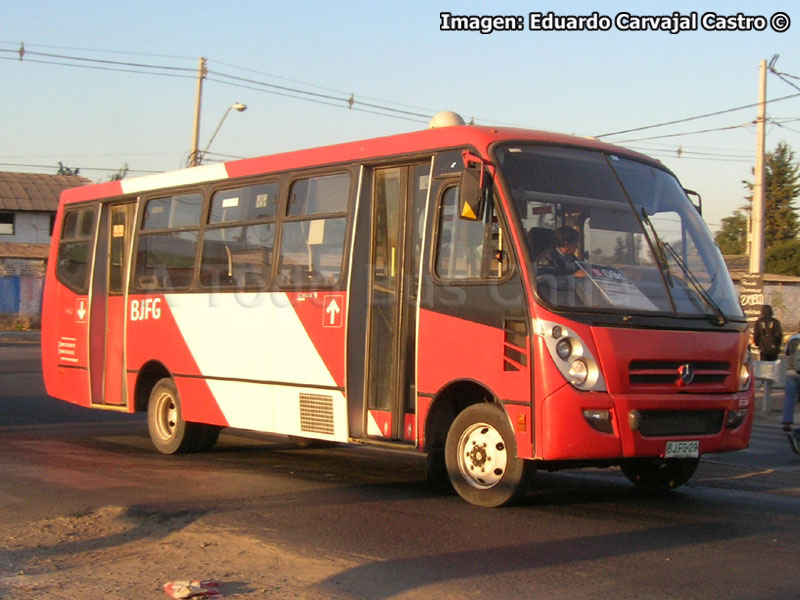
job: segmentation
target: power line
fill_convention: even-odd
[[[672,134],[668,134],[657,136],[618,141],[613,142],[616,144],[621,144],[658,139],[691,135],[720,131],[731,130],[739,128],[748,127],[753,125],[753,122],[748,122],[742,124],[702,130]]]
[[[195,57],[175,55],[78,47],[38,44],[30,45],[26,48],[23,43],[0,40],[0,44],[10,45],[15,49],[0,49],[0,52],[19,54],[19,60],[26,60],[43,64],[55,64],[61,66],[76,66],[55,62],[39,61],[25,58],[29,54],[81,61],[99,60],[82,57],[73,57],[34,51],[27,48],[36,48],[134,56],[140,56],[186,60],[195,60]],[[369,102],[355,99],[355,94],[335,89],[242,66],[227,62],[214,59],[215,63],[247,72],[253,73],[280,80],[302,85],[311,88],[341,94],[344,98],[337,97],[336,100],[347,102],[351,96],[364,106],[370,106]],[[369,96],[359,96],[367,100],[419,111],[428,111],[423,115],[415,114],[427,118],[438,111],[429,108],[406,104]],[[145,65],[135,64],[140,68],[175,69],[194,73],[196,69],[187,67],[172,67],[161,65]],[[401,111],[400,109],[384,106],[374,107],[383,110]],[[482,121],[503,124],[495,120],[472,117]],[[120,65],[126,65],[121,61],[105,61]],[[311,94],[305,90],[296,90],[302,94]],[[219,76],[228,76],[220,71]],[[508,125],[521,126],[516,124],[504,123]],[[265,85],[271,85],[264,82],[260,82]]]
[[[427,121],[431,115],[416,113],[407,110],[356,100],[353,93],[348,97],[342,97],[240,77],[219,71],[210,71],[214,76],[232,80],[228,81],[206,77],[210,81],[227,84],[260,91],[266,91],[296,99],[303,99],[342,108],[346,108],[379,115],[418,121],[423,118]],[[26,50],[22,44],[19,50],[0,49],[0,53],[11,54],[18,54],[19,58],[0,55],[0,59],[82,68],[189,78],[195,78],[195,69],[191,68],[136,62],[89,58],[70,55],[41,52]],[[355,103],[367,108],[354,108]],[[37,56],[42,58],[28,58],[28,55]],[[260,87],[248,87],[248,84]]]
[[[240,88],[296,99],[323,105],[332,106],[338,108],[344,108],[340,102],[328,101],[317,98],[308,97],[270,89],[266,89],[259,87],[245,85],[240,83],[238,84],[227,81],[208,78],[209,81]],[[368,113],[388,117],[418,122],[426,122],[419,119],[413,119],[401,115],[381,113],[382,112],[355,107],[349,108],[354,111]]]
[[[794,133],[800,133],[800,130],[796,130],[789,127],[781,123],[776,123],[774,124],[783,129],[790,131]]]
[[[152,75],[168,77],[187,78],[193,78],[193,76],[187,74],[185,75],[174,73],[166,73],[151,71],[137,70],[129,68],[118,68],[107,66],[91,65],[75,64],[57,61],[33,59],[25,59],[24,62],[31,63],[52,65],[95,70],[118,72]],[[10,57],[0,56],[0,60],[11,61],[17,62],[18,60]]]
[[[695,116],[656,124],[612,132],[594,136],[600,138],[627,133],[682,123],[700,119],[729,113],[745,109],[757,107],[760,103],[755,103]],[[793,98],[800,97],[800,93],[798,93],[766,101],[769,103],[777,102]]]
[[[702,150],[713,151],[720,154],[731,153],[738,155],[743,155],[752,156],[752,149],[741,149],[725,148],[713,146],[701,146],[691,145],[690,149],[697,151]],[[663,143],[663,144],[654,143],[647,145],[657,150],[674,150],[675,146],[672,144]],[[687,147],[681,146],[686,150],[687,150]]]
[[[677,155],[675,153],[653,152],[648,152],[649,156],[658,158],[659,157],[681,160],[696,161],[707,161],[731,163],[746,164],[752,164],[753,160],[732,158],[718,157],[691,156]]]
[[[87,52],[92,52],[104,54],[114,54],[134,56],[145,56],[159,58],[182,59],[196,61],[198,57],[141,52],[139,51],[129,51],[89,48],[39,44],[29,44],[29,47],[40,48]],[[19,42],[0,40],[0,44],[8,45],[19,48],[26,52],[24,44]],[[19,49],[14,52],[19,52]]]
[[[366,102],[357,98],[354,94],[255,70],[216,60],[221,65],[293,83],[298,86],[283,85],[235,75],[222,71],[210,70],[205,79],[217,83],[350,110],[416,122],[426,122],[430,114],[415,111],[426,111],[430,109],[362,96],[375,102]],[[0,55],[0,59],[70,67],[186,78],[195,79],[196,68],[141,62],[102,59],[26,49],[23,43],[16,49],[0,49],[0,53],[15,54],[20,58]],[[680,158],[729,162],[744,162],[743,155],[699,152],[695,150],[666,148],[662,153],[667,152],[671,158],[675,151]],[[595,137],[605,137],[696,120],[754,107],[756,103],[677,120],[604,134]],[[195,58],[169,55],[57,46],[35,45],[32,47],[59,50],[142,56],[186,60]],[[747,127],[752,123],[745,123],[739,125],[620,141],[619,144],[691,135]],[[770,64],[772,72],[782,78],[800,78],[775,71],[774,66],[777,55]],[[773,124],[795,132],[784,124],[798,119],[788,119],[781,121],[773,119]],[[800,96],[800,92],[768,101],[776,102]],[[302,86],[319,90],[313,91],[297,87]],[[786,82],[800,91],[799,86]],[[12,42],[0,41],[9,46]],[[656,153],[660,151],[644,150]]]
[[[768,67],[769,71],[775,75],[783,81],[795,89],[800,91],[800,87],[787,79],[796,79],[800,80],[800,77],[777,71],[775,68],[779,55],[775,54],[770,61]]]
[[[283,81],[306,86],[312,88],[343,95],[349,97],[349,92],[314,84],[300,80],[258,70],[214,59],[208,58],[218,64],[243,71],[257,74]],[[429,108],[400,103],[389,100],[367,96],[362,96],[363,98],[389,104],[394,104],[406,108],[426,111],[431,112],[436,112]]]
[[[377,100],[380,104],[359,99],[354,95],[309,83],[264,73],[220,61],[220,64],[293,82],[312,88],[335,92],[338,96],[238,76],[220,71],[211,71],[208,73],[231,81],[225,82],[207,76],[206,80],[234,85],[235,80],[242,84],[238,87],[260,91],[269,91],[262,88],[270,88],[272,93],[295,99],[314,100],[321,104],[389,117],[400,118],[417,122],[427,122],[436,111],[385,100]],[[17,56],[0,56],[1,60],[18,61],[68,67],[189,78],[195,78],[195,68],[158,64],[93,58],[49,52],[41,52],[24,48],[24,44],[20,44],[18,49],[0,49],[0,53]],[[164,55],[55,46],[33,46],[39,47],[119,54],[151,56],[185,59],[189,57],[176,57]],[[425,113],[407,110],[412,108],[429,111]],[[362,96],[367,100],[376,100],[368,96]],[[262,86],[258,88],[248,87],[248,85]],[[0,42],[7,45],[11,42]]]
[[[214,75],[232,80],[233,83],[214,79],[209,77],[208,80],[231,85],[247,84],[251,86],[259,86],[259,88],[249,87],[261,91],[277,92],[291,97],[312,100],[320,100],[326,103],[336,103],[333,105],[343,108],[345,104],[349,109],[354,109],[356,104],[409,117],[418,117],[429,119],[430,115],[423,114],[355,100],[354,95],[347,98],[303,90],[296,88],[259,81],[228,74],[215,71],[209,71],[209,75]]]
[[[164,65],[157,65],[142,63],[138,63],[123,61],[115,61],[104,59],[98,59],[74,56],[40,52],[32,51],[19,51],[21,62],[25,54],[29,54],[49,58],[55,58],[82,62],[115,65],[145,69],[157,69],[171,71],[181,71],[189,73],[195,73],[194,69],[186,67],[179,67]],[[7,50],[0,50],[3,52],[10,52]]]
[[[661,155],[670,154],[679,158],[690,157],[707,157],[710,159],[746,159],[752,162],[752,152],[746,153],[725,154],[721,153],[704,152],[695,150],[686,149],[681,146],[669,148],[653,148],[629,146],[627,147],[643,152],[655,154],[660,153]]]
[[[673,145],[661,144],[648,144],[647,146],[638,146],[649,151],[673,151],[681,153],[690,154],[712,156],[718,156],[732,158],[752,157],[752,150],[737,150],[716,148],[698,147],[693,146],[689,147],[679,146],[677,148]],[[715,152],[709,152],[706,150],[712,150]]]
[[[356,94],[332,88],[321,86],[300,80],[265,72],[250,68],[214,59],[215,63],[232,68],[289,82],[328,92],[332,92],[347,97],[347,102],[351,98],[362,105],[369,106],[370,104],[356,99]],[[417,115],[427,118],[439,111],[435,109],[402,103],[370,96],[362,96],[358,96],[365,99],[401,107],[405,109],[413,109],[419,111],[427,111],[424,115]],[[505,122],[473,116],[471,120],[499,125],[503,125],[515,127],[526,127],[519,124]]]
[[[18,163],[8,163],[0,162],[0,167],[29,168],[46,169],[56,171],[59,169],[59,165],[26,164]],[[120,170],[119,168],[112,168],[90,167],[79,166],[76,168],[80,171],[91,171],[116,172]],[[162,171],[155,170],[133,169],[128,167],[128,173],[141,173],[152,174],[161,173]]]

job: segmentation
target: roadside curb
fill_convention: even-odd
[[[32,345],[41,343],[41,332],[37,330],[35,331],[0,331],[0,344],[5,345],[14,345],[21,344]]]

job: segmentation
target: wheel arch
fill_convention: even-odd
[[[425,419],[425,441],[423,450],[428,453],[443,452],[448,432],[452,423],[459,413],[470,406],[482,402],[493,403],[502,406],[497,397],[488,386],[476,380],[470,379],[459,379],[446,384],[435,394]]]
[[[156,361],[149,361],[142,366],[138,373],[135,386],[134,399],[136,412],[147,410],[150,394],[157,382],[163,378],[172,378],[172,375],[163,363]]]

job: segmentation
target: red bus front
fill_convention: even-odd
[[[656,163],[637,157],[585,149],[509,143],[493,148],[508,208],[518,223],[520,239],[524,234],[528,285],[535,291],[532,309],[534,370],[534,458],[549,462],[617,459],[634,482],[648,484],[664,464],[649,459],[696,460],[701,454],[747,448],[752,421],[753,399],[745,319],[721,256],[703,220],[673,175]]]

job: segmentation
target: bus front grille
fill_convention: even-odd
[[[644,410],[640,412],[641,418],[639,431],[643,437],[674,436],[703,435],[710,435],[719,433],[722,429],[724,414],[724,410],[705,410],[691,411],[669,410]]]
[[[716,361],[658,361],[638,360],[630,362],[629,369],[629,383],[631,387],[652,385],[665,386],[674,386],[678,388],[690,389],[694,386],[711,385],[723,385],[730,374],[730,366],[728,362]]]

